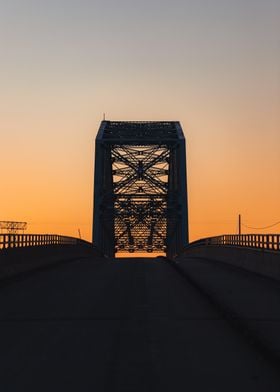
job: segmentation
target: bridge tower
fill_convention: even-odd
[[[173,259],[188,242],[188,221],[185,138],[179,122],[128,122],[102,121],[96,138],[95,161],[94,196],[93,242],[105,255],[112,256],[120,252],[164,252]]]

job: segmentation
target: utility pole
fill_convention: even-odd
[[[239,214],[238,217],[238,234],[241,235],[241,214]]]

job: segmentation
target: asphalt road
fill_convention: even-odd
[[[70,391],[120,391],[124,392],[163,391],[238,391],[271,392],[280,390],[280,377],[276,367],[266,358],[230,324],[208,298],[175,269],[162,259],[143,259],[95,260],[87,258],[34,273],[0,287],[0,390],[6,392],[29,391]]]

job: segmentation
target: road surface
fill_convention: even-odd
[[[9,282],[0,286],[0,356],[1,388],[2,392],[89,391],[99,392],[178,391],[255,391],[280,391],[280,380],[277,365],[267,357],[225,318],[218,306],[181,273],[162,258],[150,259],[93,259],[89,257],[52,267]],[[221,280],[225,275],[219,270]]]

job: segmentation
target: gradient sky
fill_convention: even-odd
[[[203,0],[144,0],[140,1],[48,0],[0,0],[0,46],[1,50],[0,89],[1,171],[0,220],[23,220],[29,223],[29,232],[57,233],[77,236],[79,227],[84,238],[91,239],[94,139],[104,112],[109,120],[180,120],[187,139],[190,229],[191,239],[219,234],[236,232],[238,212],[242,214],[244,223],[255,226],[265,226],[280,219],[280,0]],[[270,231],[280,232],[280,225]]]

